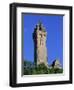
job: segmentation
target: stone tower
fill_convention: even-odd
[[[42,64],[46,64],[44,65],[48,66],[47,59],[47,53],[46,42],[47,32],[46,32],[44,27],[43,26],[41,22],[39,22],[36,26],[33,33],[34,47],[34,61],[36,65]]]

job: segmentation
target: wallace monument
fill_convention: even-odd
[[[40,21],[36,26],[34,30],[33,36],[34,44],[34,61],[36,65],[43,64],[45,64],[46,68],[48,66],[47,59],[47,50],[46,43],[47,33],[44,27]]]
[[[53,68],[51,67],[56,68],[61,68],[61,65],[58,59],[55,59],[49,67],[48,62],[47,49],[46,45],[47,37],[47,33],[45,29],[45,28],[41,22],[39,22],[34,29],[33,35],[34,47],[34,62],[36,66],[41,65],[39,64],[43,64],[47,67]]]

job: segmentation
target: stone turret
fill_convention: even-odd
[[[42,23],[40,21],[36,26],[33,33],[34,47],[34,60],[36,65],[43,64],[45,64],[47,66],[48,65],[47,62],[47,54],[46,41],[47,33]]]

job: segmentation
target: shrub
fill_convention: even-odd
[[[41,63],[43,64],[39,64],[36,68],[33,64],[31,67],[31,63],[27,63],[26,66],[25,68],[24,66],[24,75],[29,75],[42,74],[51,74],[62,73],[63,71],[63,69],[54,68],[52,67],[53,68],[48,68],[44,65],[46,64]]]

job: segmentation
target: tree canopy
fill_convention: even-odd
[[[63,73],[63,69],[55,68],[51,67],[53,68],[47,67],[43,64],[43,63],[36,66],[35,67],[34,63],[28,61],[24,61],[24,75],[29,75],[42,74],[52,74]]]

